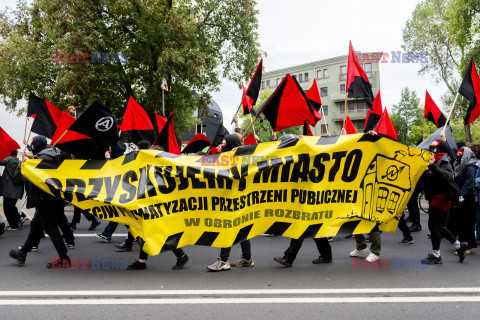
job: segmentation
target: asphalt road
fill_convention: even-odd
[[[273,257],[282,255],[289,242],[287,238],[258,236],[251,241],[255,266],[251,268],[233,268],[229,271],[208,272],[205,267],[216,260],[220,249],[216,248],[190,246],[183,248],[191,258],[183,270],[171,270],[176,258],[170,251],[148,259],[148,270],[127,270],[110,267],[114,261],[120,268],[138,258],[139,248],[135,243],[133,252],[117,252],[113,243],[122,241],[127,229],[119,227],[112,243],[105,243],[93,236],[94,232],[87,230],[89,224],[83,219],[76,232],[76,249],[70,251],[71,259],[88,259],[89,263],[84,263],[84,269],[50,270],[44,267],[56,253],[48,238],[42,240],[39,251],[28,255],[26,264],[21,266],[8,256],[8,251],[23,244],[28,232],[28,221],[20,231],[6,233],[0,237],[0,273],[2,279],[0,293],[0,319],[154,319],[204,319],[225,318],[248,319],[327,319],[368,319],[377,318],[400,319],[424,319],[437,318],[478,319],[480,297],[480,255],[473,250],[463,264],[459,263],[451,245],[445,241],[441,242],[443,265],[425,266],[419,264],[419,259],[424,258],[431,248],[426,230],[413,234],[415,243],[411,245],[400,245],[401,234],[382,234],[382,262],[377,265],[364,264],[351,259],[348,254],[355,246],[354,240],[337,237],[331,243],[335,260],[331,264],[315,265],[311,261],[318,256],[314,242],[307,238],[292,268],[286,268],[273,261]],[[234,246],[229,262],[236,260],[241,255],[240,246]],[[97,233],[108,223],[103,221]],[[426,214],[421,215],[426,228]]]

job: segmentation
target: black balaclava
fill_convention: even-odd
[[[235,148],[241,146],[241,142],[239,138],[236,134],[229,134],[225,136],[224,139],[226,141],[226,145],[222,147],[222,152],[230,151]]]
[[[150,149],[151,145],[151,143],[147,140],[142,140],[140,141],[136,144],[139,150],[146,149]]]
[[[47,140],[44,136],[41,135],[35,136],[32,141],[32,152],[35,156],[36,155],[47,147]]]
[[[121,142],[118,142],[112,146],[111,147],[111,158],[113,159],[117,158],[121,156],[125,153],[126,149],[126,145],[125,144]]]

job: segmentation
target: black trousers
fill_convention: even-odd
[[[20,215],[15,205],[18,199],[16,199],[4,197],[4,208],[5,216],[8,222],[10,227],[15,229],[18,228],[18,224],[20,219]]]
[[[180,248],[176,249],[173,249],[172,251],[175,255],[178,259],[179,258],[183,256],[184,256],[185,252]],[[142,250],[140,252],[139,259],[143,259],[147,260],[149,255]]]
[[[447,227],[454,235],[459,237],[459,242],[467,242],[469,249],[477,247],[475,235],[476,213],[476,205],[474,195],[468,195],[465,199],[463,205],[460,207],[453,207],[449,210],[448,217]]]
[[[429,209],[429,215],[428,226],[431,234],[432,250],[439,250],[440,248],[441,238],[443,237],[453,244],[456,240],[452,233],[444,226],[442,222],[444,221],[447,212],[430,206]]]
[[[57,202],[51,202],[48,206],[36,207],[39,213],[43,223],[46,232],[49,236],[56,250],[59,257],[63,259],[68,259],[67,249],[66,248],[65,243],[59,229],[59,224],[66,224],[68,227],[68,221],[64,213],[64,207],[63,203]],[[70,232],[74,238],[70,228],[69,228]],[[69,240],[65,239],[67,241],[72,240],[69,237]]]
[[[418,197],[420,193],[421,189],[417,187],[414,191],[408,203],[407,202],[407,206],[409,213],[409,217],[413,223],[414,224],[420,224],[420,212],[418,204]]]
[[[240,242],[240,243],[242,251],[242,255],[244,259],[249,260],[251,259],[251,245],[249,240],[247,240]],[[224,261],[228,261],[229,256],[231,251],[231,247],[227,247],[229,248],[221,248],[220,255],[221,260]]]
[[[81,218],[81,214],[83,214],[88,221],[92,222],[97,219],[91,214],[84,211],[77,207],[74,207],[74,213],[72,221],[73,225],[74,224],[80,223]]]
[[[304,239],[291,239],[290,245],[287,249],[284,254],[286,260],[290,262],[294,261],[300,249],[303,244]],[[325,259],[332,259],[332,254],[331,247],[328,241],[328,238],[314,238],[317,248],[321,256]]]
[[[402,214],[401,218],[400,219],[398,224],[398,228],[400,229],[403,234],[404,238],[408,238],[411,237],[411,233],[405,220],[405,214]]]
[[[42,221],[40,215],[40,213],[36,210],[32,220],[31,219],[29,233],[25,242],[23,245],[21,250],[20,250],[23,254],[27,254],[32,248],[33,247],[38,247],[39,244],[42,237],[44,237],[44,229]]]

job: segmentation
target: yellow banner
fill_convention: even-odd
[[[420,177],[427,167],[431,153],[376,136],[357,134],[337,137],[310,137],[284,142],[272,142],[240,147],[233,151],[211,156],[179,156],[152,150],[133,152],[111,161],[84,160],[27,160],[22,167],[22,174],[30,181],[43,190],[77,206],[102,219],[126,224],[135,238],[139,239],[144,251],[151,255],[188,245],[204,245],[218,247],[228,247],[238,242],[266,233],[295,238],[334,236],[338,233],[369,233],[377,224],[382,231],[394,232],[403,211]]]

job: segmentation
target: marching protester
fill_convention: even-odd
[[[432,249],[432,253],[428,254],[426,259],[420,261],[425,264],[442,264],[440,249],[441,238],[443,237],[453,244],[458,254],[460,263],[465,260],[465,253],[468,247],[467,242],[461,242],[455,238],[452,234],[442,223],[453,200],[457,198],[459,194],[458,188],[453,180],[453,170],[448,157],[448,150],[447,143],[441,139],[433,140],[429,150],[435,155],[429,158],[429,165],[425,175],[425,183],[424,187],[426,199],[429,201],[429,217],[428,224],[431,235]]]
[[[2,191],[5,216],[9,224],[6,230],[14,231],[18,230],[18,227],[22,225],[26,219],[25,214],[20,215],[16,207],[17,201],[22,198],[24,191],[24,181],[20,171],[21,163],[17,156],[18,156],[18,150],[13,150],[9,156],[0,162],[0,165],[5,167],[3,174],[0,179],[0,189]]]
[[[452,206],[449,214],[447,227],[454,235],[458,236],[459,242],[468,242],[468,249],[465,254],[470,254],[470,249],[477,247],[475,236],[475,222],[476,216],[475,193],[474,189],[477,167],[475,156],[472,150],[468,147],[462,146],[457,152],[457,160],[454,169],[454,180],[460,191],[458,203]]]
[[[35,207],[37,213],[40,218],[42,223],[35,223],[31,224],[29,234],[25,243],[20,250],[11,250],[9,254],[13,259],[16,259],[19,264],[24,264],[28,253],[32,249],[34,240],[40,238],[43,231],[43,227],[49,236],[57,252],[59,258],[57,260],[47,263],[47,268],[56,268],[60,266],[64,268],[70,267],[71,263],[64,240],[59,230],[59,223],[67,221],[64,212],[65,202],[48,194],[37,187],[28,181],[26,190],[28,198],[27,207]],[[47,145],[47,141],[45,137],[40,135],[33,138],[32,145],[32,151],[35,158],[47,160],[51,160],[58,159],[58,155],[56,150],[51,148]],[[70,244],[74,249],[74,243],[70,242]],[[69,235],[73,239],[73,234]]]
[[[228,259],[231,251],[231,247],[222,248],[220,252],[220,256],[214,264],[207,266],[207,269],[211,271],[220,271],[229,270],[231,266],[236,267],[254,267],[254,262],[251,256],[251,245],[249,240],[245,240],[240,242],[242,253],[241,257],[231,265],[229,264]],[[230,151],[242,145],[239,137],[235,134],[229,134],[225,136],[222,144],[218,147],[221,148],[221,152],[225,152]]]

